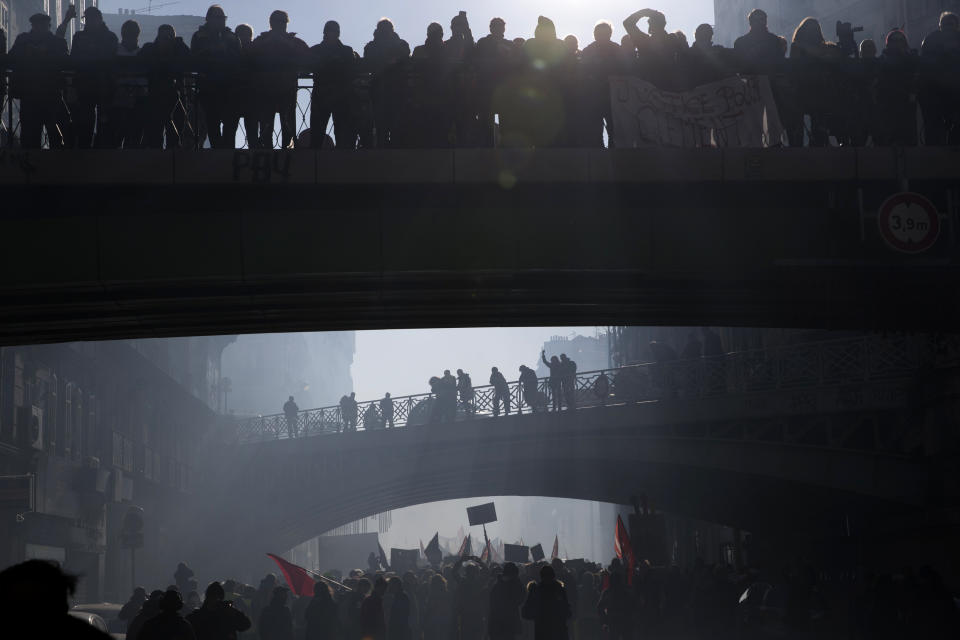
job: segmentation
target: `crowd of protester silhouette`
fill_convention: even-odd
[[[72,5],[55,34],[48,14],[31,16],[31,31],[18,35],[2,65],[10,70],[9,96],[19,99],[19,145],[38,149],[44,142],[51,148],[174,148],[187,145],[235,148],[241,119],[248,148],[334,147],[338,149],[434,147],[600,147],[614,144],[609,77],[635,75],[666,91],[683,91],[737,74],[768,76],[789,146],[862,145],[914,145],[921,141],[930,146],[960,143],[960,18],[944,12],[938,30],[928,35],[917,52],[901,29],[892,29],[881,43],[855,40],[858,29],[845,21],[836,24],[837,43],[827,42],[820,21],[807,17],[789,40],[768,31],[766,13],[756,9],[747,16],[746,32],[731,49],[713,44],[714,29],[706,23],[697,27],[692,45],[682,32],[668,32],[665,14],[651,9],[638,10],[623,21],[628,35],[614,43],[611,23],[597,22],[593,42],[582,48],[574,36],[559,39],[553,21],[541,15],[532,38],[507,38],[504,19],[492,18],[488,34],[475,41],[465,11],[452,18],[447,39],[440,23],[429,24],[424,43],[411,50],[387,18],[380,20],[361,54],[341,42],[338,22],[326,22],[321,43],[311,47],[287,30],[289,19],[284,10],[270,13],[268,30],[256,37],[248,24],[229,29],[223,8],[214,4],[188,45],[169,25],[160,26],[154,40],[141,45],[140,27],[132,18],[122,25],[120,38],[108,30],[97,7],[84,10],[85,23],[68,52],[65,27],[75,16]],[[308,136],[298,131],[298,89],[307,77],[311,94]],[[918,127],[918,104],[924,126]],[[333,139],[326,135],[332,119]],[[279,118],[279,138],[273,130]]]
[[[551,371],[542,390],[535,372],[524,365],[520,366],[516,410],[519,415],[525,406],[534,413],[549,410],[558,411],[575,409],[577,405],[577,364],[565,354],[554,356],[548,361],[543,351],[540,358]],[[458,419],[458,412],[465,420],[477,415],[477,396],[470,374],[459,368],[455,377],[447,369],[442,375],[429,378],[430,393],[424,405],[428,409],[427,418],[429,423],[452,422]],[[367,431],[394,427],[395,407],[394,400],[389,392],[377,402],[367,402],[362,417],[355,392],[341,397],[338,404],[339,420],[335,427],[338,432],[356,431],[360,423]],[[492,392],[490,403],[492,415],[499,418],[502,409],[505,416],[510,414],[512,406],[510,384],[496,366],[492,367],[489,382]],[[283,415],[288,437],[294,438],[305,434],[306,425],[301,423],[301,411],[293,396],[289,396],[283,407]],[[601,404],[605,403],[611,390],[611,381],[602,371],[592,385],[582,382],[580,392],[594,395]]]
[[[132,640],[417,640],[635,640],[642,638],[691,638],[813,637],[953,639],[960,631],[958,609],[941,577],[928,566],[877,574],[866,570],[821,570],[798,558],[772,570],[724,563],[709,565],[696,558],[690,567],[654,567],[643,560],[631,571],[616,557],[607,566],[583,560],[565,562],[559,559],[522,564],[496,562],[472,556],[436,558],[437,563],[394,571],[372,552],[366,570],[330,571],[314,583],[312,595],[295,595],[273,574],[267,574],[256,587],[230,579],[208,583],[201,600],[199,582],[193,577],[150,592],[138,586],[110,628]],[[10,638],[76,638],[80,640],[103,640],[110,637],[67,612],[77,580],[49,561],[31,560],[0,571],[0,612]]]

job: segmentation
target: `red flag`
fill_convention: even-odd
[[[267,556],[274,560],[278,565],[292,592],[298,596],[312,596],[315,582],[306,569],[287,561],[276,555],[268,553]]]
[[[458,552],[458,556],[462,558],[466,556],[472,555],[471,535],[470,537],[469,533],[464,539]]]
[[[481,562],[486,563],[490,561],[490,546],[488,542],[485,546],[481,556]]]
[[[558,535],[556,535],[551,555],[551,560],[559,557],[558,539]]]
[[[614,544],[617,556],[627,565],[627,585],[632,584],[635,562],[634,554],[630,540],[629,535],[621,517],[618,515],[617,519]]]

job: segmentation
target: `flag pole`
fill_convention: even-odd
[[[308,573],[315,576],[325,582],[327,582],[347,591],[353,591],[353,589],[348,586],[326,576],[319,573],[306,568],[302,568]]]

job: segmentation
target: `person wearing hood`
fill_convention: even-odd
[[[445,75],[446,88],[449,95],[446,101],[449,106],[448,116],[454,145],[460,147],[472,146],[476,140],[477,126],[477,116],[472,75],[467,73],[467,63],[472,65],[476,48],[466,11],[460,11],[450,22],[450,38],[444,42],[444,56],[447,67]]]
[[[525,619],[533,621],[534,625],[534,640],[565,640],[569,637],[568,633],[567,622],[572,617],[572,612],[564,585],[558,581],[553,566],[543,566],[540,572],[540,583],[532,584],[522,608],[522,614]]]
[[[274,588],[271,601],[262,611],[258,625],[261,640],[293,640],[293,624],[291,611],[286,605],[289,590],[285,587],[279,586]]]
[[[14,69],[10,79],[10,99],[20,99],[20,115],[21,123],[20,142],[23,149],[40,149],[42,141],[42,135],[45,128],[51,148],[62,148],[65,144],[57,122],[59,105],[61,101],[61,76],[60,69],[68,57],[66,41],[51,33],[51,19],[49,15],[38,13],[30,17],[31,30],[18,35],[8,54],[8,64]]]
[[[160,613],[160,602],[164,594],[162,590],[156,590],[151,592],[134,618],[128,624],[126,636],[129,640],[137,640],[140,636],[141,631],[146,623],[148,621]]]
[[[138,636],[139,640],[197,640],[193,628],[179,613],[184,605],[181,594],[177,590],[170,589],[163,594],[159,601],[159,613],[144,623],[143,627]]]
[[[375,146],[379,148],[395,147],[401,144],[400,119],[406,80],[405,65],[410,55],[410,47],[395,31],[392,21],[386,17],[378,22],[371,41],[364,48],[363,59],[366,67],[372,74],[371,96],[373,105],[374,125],[376,132],[376,139],[372,139],[372,132],[365,131],[361,132],[362,146]]]
[[[881,146],[914,146],[918,143],[917,126],[917,98],[916,75],[918,64],[918,57],[916,51],[911,49],[906,35],[902,30],[894,29],[888,33],[878,66],[877,99],[878,123],[877,144]]]
[[[233,607],[232,601],[226,599],[226,593],[224,587],[218,582],[212,582],[206,589],[203,604],[188,615],[186,619],[193,627],[198,640],[236,640],[239,633],[250,629],[251,621],[244,613]]]
[[[74,82],[77,95],[77,102],[72,111],[77,137],[77,146],[82,149],[109,147],[111,140],[111,132],[108,111],[114,97],[115,86],[115,75],[108,65],[115,60],[119,44],[117,36],[108,29],[98,8],[91,6],[84,10],[84,29],[74,35],[71,51],[71,57],[78,67]]]
[[[204,23],[192,37],[190,48],[202,74],[199,86],[199,101],[204,114],[211,147],[233,149],[236,144],[236,134],[239,122],[239,111],[233,98],[238,63],[241,51],[239,39],[226,24],[227,16],[220,5],[211,5],[207,11]]]
[[[296,107],[299,70],[307,61],[310,47],[294,33],[288,32],[289,16],[285,11],[277,10],[271,13],[269,20],[270,30],[262,33],[253,41],[252,51],[259,78],[258,86],[263,95],[264,110],[260,118],[260,147],[268,149],[273,148],[275,114],[279,114],[281,128],[280,149],[293,148],[296,135]]]

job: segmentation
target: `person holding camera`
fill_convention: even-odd
[[[204,601],[201,607],[188,614],[186,619],[194,629],[197,640],[236,640],[238,634],[251,628],[251,621],[244,613],[233,607],[233,602],[225,599],[225,592],[223,586],[218,582],[213,582],[206,588]]]

